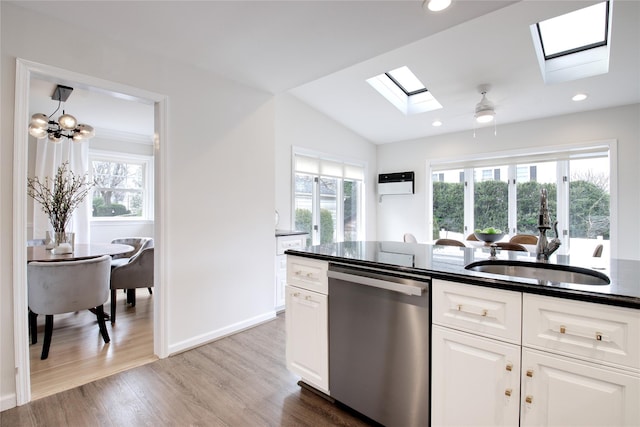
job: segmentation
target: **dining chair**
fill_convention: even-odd
[[[602,256],[603,248],[603,244],[598,244],[595,248],[592,256],[595,257],[600,257]]]
[[[466,247],[466,245],[462,242],[458,240],[452,239],[447,239],[441,238],[443,239],[437,239],[434,244],[437,245],[453,246],[462,247]]]
[[[43,246],[46,244],[45,239],[30,239],[32,240],[27,240],[27,247],[39,246]]]
[[[73,261],[45,262],[34,261],[27,265],[29,320],[33,344],[37,343],[37,316],[41,314],[45,315],[45,333],[41,359],[47,359],[51,342],[53,330],[53,315],[89,309],[95,309],[100,332],[105,343],[109,343],[110,339],[105,324],[103,305],[109,298],[110,256],[106,255],[100,257]]]
[[[466,237],[467,242],[468,241],[479,241],[477,237],[476,237],[474,233],[472,233],[470,234]]]
[[[143,250],[154,246],[153,238],[147,237],[129,237],[125,238],[118,238],[111,241],[112,244],[125,244],[133,247],[134,249],[128,252],[112,256],[111,268],[113,268],[127,264],[131,259],[137,255]],[[135,305],[135,290],[127,291],[127,302]],[[152,294],[152,288],[148,287],[149,294]]]
[[[405,233],[403,237],[404,242],[409,243],[417,243],[417,240],[415,236],[411,233]]]
[[[511,243],[523,244],[527,244],[536,245],[538,242],[538,237],[534,235],[528,234],[516,234],[508,241]]]
[[[110,287],[111,291],[111,300],[110,315],[111,323],[115,323],[116,319],[116,291],[124,288],[127,292],[127,302],[135,307],[135,290],[138,288],[146,288],[150,290],[154,283],[154,247],[143,249],[143,250],[135,256],[131,258],[127,264],[117,266],[111,269]],[[130,299],[130,292],[134,295]]]
[[[515,251],[521,251],[528,252],[528,250],[522,245],[517,243],[507,242],[496,242],[491,244],[491,245],[495,244],[499,249]]]

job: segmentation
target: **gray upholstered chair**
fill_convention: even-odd
[[[109,299],[109,285],[111,256],[105,255],[100,257],[73,261],[45,262],[32,262],[27,265],[29,320],[33,344],[37,343],[37,314],[45,314],[45,334],[41,358],[45,360],[48,356],[53,329],[53,315],[94,308],[102,337],[105,343],[109,343],[110,339],[106,328],[103,304]]]
[[[152,238],[146,237],[131,237],[127,238],[120,238],[112,240],[112,244],[124,244],[134,246],[132,251],[112,256],[112,260],[111,267],[113,268],[127,264],[131,258],[139,254],[143,250],[154,246],[154,242]],[[135,305],[135,290],[127,291],[127,302]],[[148,289],[149,293],[152,294],[152,290],[149,286]]]
[[[150,289],[153,285],[154,279],[154,247],[144,249],[135,256],[129,259],[129,263],[111,268],[111,279],[110,283],[111,293],[111,303],[110,314],[111,322],[114,323],[116,319],[116,290],[123,289],[127,290],[127,302],[135,306],[135,290],[138,288],[146,288]],[[134,294],[130,297],[129,292]]]
[[[111,243],[116,244],[123,244],[131,246],[134,248],[132,251],[112,256],[112,267],[123,265],[128,263],[130,259],[139,253],[144,249],[149,247],[153,247],[154,243],[152,238],[146,237],[130,237],[128,238],[123,238],[113,239]]]

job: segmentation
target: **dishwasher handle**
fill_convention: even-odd
[[[328,277],[345,281],[378,288],[413,296],[421,296],[427,287],[420,285],[404,284],[390,281],[382,280],[370,277],[345,273],[342,272],[329,270],[328,273]]]

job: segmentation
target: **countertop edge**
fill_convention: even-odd
[[[471,285],[543,295],[562,298],[630,308],[640,309],[640,298],[629,296],[607,294],[562,288],[557,288],[484,277],[479,274],[471,275],[458,274],[449,272],[399,266],[360,260],[349,259],[328,255],[298,251],[290,248],[285,254],[349,265],[386,270],[390,272],[427,276],[437,279],[452,280]]]

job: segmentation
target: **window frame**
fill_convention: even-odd
[[[353,167],[360,168],[362,172],[360,195],[358,206],[359,213],[358,240],[366,240],[366,206],[367,166],[366,162],[342,158],[302,148],[292,147],[291,164],[291,224],[295,227],[296,211],[296,173],[306,174],[315,177],[312,192],[312,229],[310,237],[312,245],[320,244],[321,231],[320,202],[319,179],[325,177],[339,180],[336,189],[336,201],[335,242],[344,242],[344,208],[343,203],[337,203],[338,200],[343,200],[344,194],[344,180],[358,180],[344,175],[345,167]],[[315,159],[319,162],[323,161],[342,165],[342,177],[331,174],[322,174],[320,170],[316,174],[305,171],[297,171],[296,166],[296,156],[300,156]],[[319,226],[315,229],[315,225]]]
[[[93,162],[96,161],[138,164],[143,165],[144,173],[143,179],[144,183],[142,192],[143,196],[143,215],[139,217],[98,217],[90,216],[90,222],[152,222],[154,218],[154,157],[150,155],[135,154],[94,149],[89,149],[89,162],[90,176],[93,180]],[[93,200],[93,190],[90,198]]]
[[[569,183],[561,178],[566,175],[569,161],[590,154],[608,151],[609,168],[610,198],[609,212],[610,224],[610,241],[617,241],[618,232],[617,225],[617,169],[615,165],[617,157],[617,139],[570,144],[563,146],[555,146],[523,149],[492,153],[470,155],[462,157],[427,160],[426,188],[427,192],[426,199],[427,240],[433,240],[433,174],[437,174],[442,171],[464,169],[464,198],[465,206],[464,215],[463,234],[467,235],[472,232],[474,219],[473,210],[474,203],[473,196],[474,192],[473,173],[473,168],[486,167],[501,164],[509,165],[508,181],[509,187],[509,233],[513,233],[512,229],[516,224],[516,200],[517,196],[515,191],[516,165],[523,163],[531,163],[547,161],[557,161],[557,178],[558,198],[567,196],[565,201],[558,200],[558,212],[551,213],[559,222],[559,231],[563,244],[558,253],[567,254],[569,250],[569,236],[568,229],[569,213],[567,188]],[[612,245],[612,256],[616,256],[616,248]],[[514,187],[512,192],[512,182]]]

